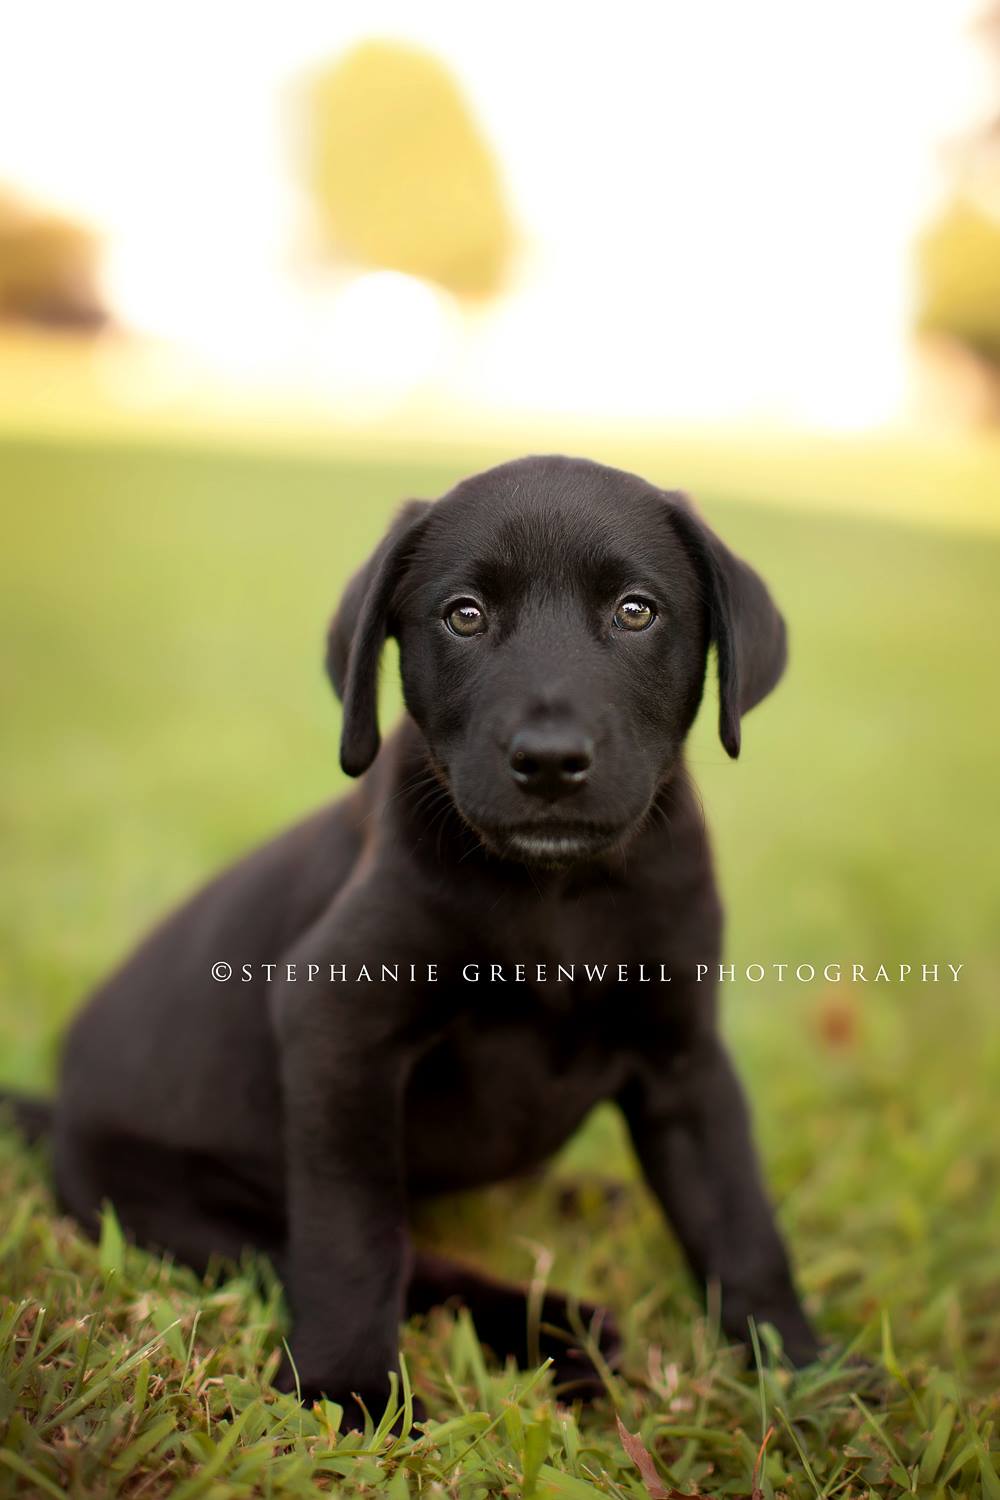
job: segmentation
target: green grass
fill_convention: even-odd
[[[304,1410],[268,1387],[285,1325],[279,1291],[261,1266],[222,1267],[207,1282],[123,1243],[110,1216],[98,1247],[54,1214],[44,1162],[6,1133],[0,1146],[0,1494],[236,1496],[304,1494],[645,1496],[645,1485],[614,1424],[640,1435],[667,1492],[764,1496],[999,1495],[1000,1247],[998,849],[993,822],[1000,716],[995,684],[1000,538],[754,504],[768,484],[708,468],[698,493],[713,522],[769,576],[792,624],[793,668],[777,695],[746,722],[744,758],[732,766],[713,737],[711,703],[696,730],[691,757],[716,839],[734,962],[963,962],[960,985],[859,987],[738,982],[724,987],[726,1029],[754,1102],[766,1165],[811,1311],[831,1342],[866,1354],[868,1367],[830,1364],[791,1379],[762,1333],[759,1368],[745,1373],[697,1306],[671,1240],[639,1182],[614,1115],[600,1111],[545,1176],[438,1206],[421,1217],[420,1234],[496,1270],[606,1299],[625,1325],[626,1356],[603,1404],[581,1414],[554,1398],[547,1374],[496,1368],[464,1318],[442,1313],[404,1332],[405,1367],[432,1420],[408,1439],[338,1434],[335,1409]],[[43,447],[11,442],[0,450],[0,629],[4,642],[0,755],[0,1076],[23,1087],[50,1087],[60,1027],[81,996],[162,909],[221,864],[337,790],[336,711],[320,669],[323,626],[340,588],[401,496],[437,493],[455,475],[452,466],[186,452],[138,446]],[[665,454],[653,477],[683,484]],[[386,713],[399,702],[387,672]]]

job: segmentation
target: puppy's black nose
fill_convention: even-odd
[[[591,739],[576,727],[552,724],[519,730],[510,744],[509,764],[513,779],[526,793],[554,800],[578,790],[587,781],[593,758],[593,745]]]

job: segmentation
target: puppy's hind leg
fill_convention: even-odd
[[[61,1205],[78,1219],[89,1236],[98,1237],[103,1204],[110,1202],[127,1236],[145,1249],[169,1255],[203,1275],[213,1260],[238,1261],[246,1250],[258,1251],[277,1259],[284,1242],[283,1216],[272,1204],[270,1194],[237,1167],[202,1155],[132,1138],[116,1137],[56,1139],[56,1180]]]
[[[469,1309],[479,1337],[501,1360],[511,1356],[520,1368],[529,1367],[546,1358],[552,1358],[554,1383],[570,1399],[592,1400],[605,1391],[602,1373],[581,1346],[580,1328],[588,1332],[596,1346],[601,1363],[613,1368],[620,1352],[620,1337],[616,1322],[607,1310],[582,1301],[573,1309],[569,1298],[558,1292],[546,1290],[538,1307],[533,1306],[528,1289],[496,1280],[454,1260],[426,1251],[416,1252],[406,1299],[407,1316],[424,1313],[437,1306],[455,1302]]]

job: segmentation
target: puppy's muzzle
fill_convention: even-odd
[[[589,778],[593,762],[594,747],[591,738],[578,728],[567,724],[552,723],[519,730],[512,739],[509,751],[509,764],[512,780],[527,794],[553,802],[580,790]]]

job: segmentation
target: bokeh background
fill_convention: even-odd
[[[964,0],[619,4],[606,14],[577,7],[368,4],[36,4],[8,24],[0,57],[0,613],[4,733],[0,745],[0,1081],[51,1088],[60,1027],[86,990],[162,910],[219,866],[339,789],[336,707],[321,676],[322,633],[341,586],[405,496],[435,496],[466,471],[526,451],[577,451],[692,491],[716,528],[766,574],[791,623],[792,671],[747,725],[742,761],[728,764],[704,712],[691,755],[717,845],[735,962],[964,963],[959,986],[727,986],[725,1024],[752,1092],[767,1164],[813,1310],[830,1333],[889,1327],[913,1368],[982,1403],[998,1384],[1000,857],[996,826],[1000,525],[1000,15]],[[519,1232],[552,1247],[561,1277],[634,1309],[643,1290],[634,1243],[665,1252],[647,1215],[606,1233],[527,1185],[454,1209],[447,1233],[473,1256],[523,1274],[532,1261]],[[634,1172],[613,1116],[600,1114],[566,1152],[556,1177],[599,1184]],[[51,1242],[31,1239],[14,1280],[41,1276]],[[711,1472],[689,1442],[674,1482]],[[44,1188],[10,1177],[44,1216]],[[386,715],[399,711],[398,687],[386,671]]]

